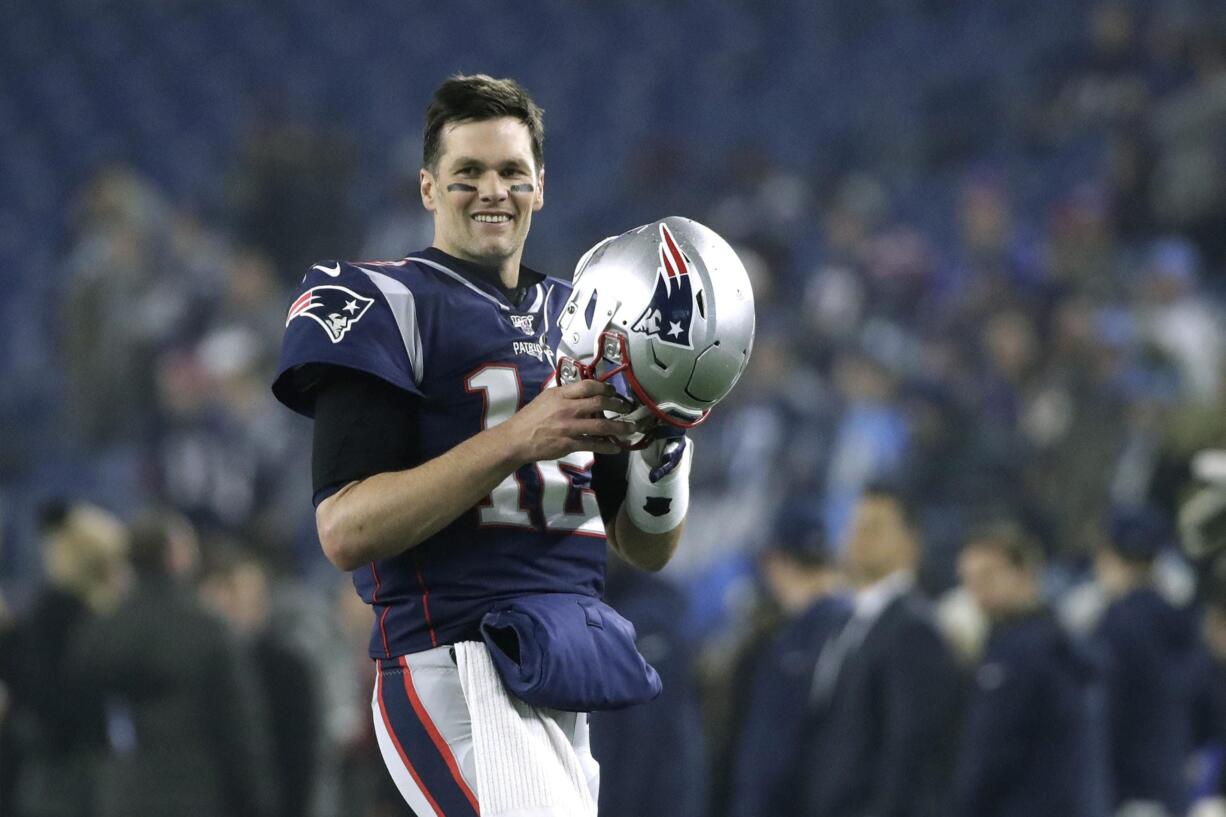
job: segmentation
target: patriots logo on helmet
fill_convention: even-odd
[[[679,248],[667,224],[660,223],[659,227],[661,236],[659,247],[660,261],[655,288],[650,303],[632,326],[632,330],[648,335],[654,335],[664,342],[689,349],[693,348],[690,337],[695,305],[695,294],[689,267],[689,261]]]
[[[289,310],[286,321],[287,327],[293,319],[300,317],[310,318],[323,327],[332,343],[338,343],[368,309],[375,299],[363,296],[345,287],[334,285],[319,285],[306,290],[294,301]]]

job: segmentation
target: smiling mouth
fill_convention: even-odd
[[[471,218],[480,223],[497,224],[510,222],[511,216],[504,214],[474,214]]]

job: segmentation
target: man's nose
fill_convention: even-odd
[[[478,192],[483,201],[502,201],[507,198],[509,192],[506,184],[499,173],[492,171],[482,175],[478,185]]]

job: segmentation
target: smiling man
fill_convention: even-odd
[[[591,380],[545,389],[554,374],[553,352],[560,340],[556,323],[571,286],[522,265],[521,258],[533,216],[544,204],[543,113],[516,81],[478,75],[453,77],[440,85],[426,114],[420,196],[436,222],[433,245],[396,262],[322,262],[309,270],[290,309],[274,394],[289,407],[314,419],[313,476],[317,526],[324,553],[337,568],[352,572],[356,590],[375,612],[369,652],[379,666],[372,707],[382,754],[399,789],[418,817],[477,815],[479,808],[472,720],[456,664],[482,636],[481,621],[516,600],[578,598],[568,611],[596,609],[604,584],[607,541],[633,564],[659,570],[678,544],[684,513],[670,531],[642,531],[625,508],[628,457],[617,441],[636,429],[615,417],[631,408],[608,385]],[[599,775],[589,749],[585,714],[539,710],[570,741],[570,759],[595,801]],[[598,666],[573,668],[579,672],[607,672]]]
[[[540,152],[542,136],[539,110],[535,119],[527,123],[512,117],[444,124],[427,135],[425,166],[420,173],[423,205],[436,216],[435,247],[451,256],[496,270],[503,287],[516,288],[523,248],[534,212],[540,210],[544,202],[544,169]],[[496,175],[505,191],[503,196],[482,195],[479,187],[484,177]],[[444,130],[448,148],[445,156],[441,154]]]

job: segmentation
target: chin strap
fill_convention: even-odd
[[[632,451],[629,456],[627,479],[626,509],[630,520],[642,531],[655,534],[665,533],[677,527],[687,515],[689,499],[689,477],[694,445],[692,440],[683,437],[658,439],[645,449]]]

